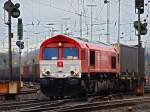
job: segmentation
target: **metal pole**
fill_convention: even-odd
[[[92,39],[92,31],[93,29],[92,28],[93,24],[92,21],[93,23],[92,18],[92,7],[95,7],[97,5],[86,5],[90,7],[91,7],[91,41]]]
[[[149,56],[149,51],[148,53],[149,49],[147,46],[147,59],[150,59],[148,58]],[[148,18],[149,16],[149,5],[150,1],[148,1]],[[149,21],[149,19],[147,19],[147,24]],[[150,78],[150,73],[148,75]],[[150,32],[149,35],[150,37]]]
[[[140,18],[140,9],[138,9],[138,25],[139,23],[138,28],[138,75],[141,75],[141,61],[140,57],[141,59],[140,52],[142,46],[141,41],[141,31],[140,33],[141,29]]]
[[[28,40],[29,38],[27,36],[26,40],[27,38],[27,61],[28,59],[28,54],[29,56],[28,48],[29,50],[28,45]]]
[[[118,13],[118,40],[117,41],[119,45],[120,41],[120,0],[117,2],[119,2]]]
[[[132,23],[130,23],[130,42],[132,39],[131,35],[132,29],[131,30],[132,27]]]
[[[11,15],[9,11],[8,14],[8,30],[9,40],[8,38],[9,46],[9,51],[8,49],[9,55],[9,79],[11,82],[12,78],[12,57],[11,44],[12,33],[11,32]]]
[[[61,33],[63,34],[64,33],[63,30],[63,24],[61,24]]]
[[[68,22],[67,24],[68,20],[70,20],[70,18],[61,18],[66,21],[65,22],[63,26],[64,30],[65,28],[65,33],[64,31],[65,35],[69,35],[67,33],[67,30],[70,29],[66,26],[68,26]]]
[[[19,47],[19,65],[20,71],[19,69],[20,75],[20,85],[21,83],[22,79],[21,81],[22,77],[21,74],[22,76],[21,68],[22,64],[21,63],[21,49]],[[20,43],[20,45],[21,45],[21,44]]]
[[[80,15],[79,13],[80,19],[80,38],[82,38],[82,11]]]
[[[54,34],[54,29],[55,28],[51,27],[51,38]]]
[[[93,25],[92,20],[92,5],[91,8],[91,41],[92,39],[92,23]]]
[[[107,43],[110,43],[109,32],[109,22],[110,10],[110,1],[107,1]]]
[[[86,32],[88,38],[89,33],[89,29],[88,24],[86,25],[87,29],[87,34]]]

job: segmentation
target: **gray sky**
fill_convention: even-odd
[[[27,42],[28,44],[28,48],[32,50],[33,49],[38,48],[40,43],[46,38],[50,37],[52,34],[52,29],[55,31],[53,35],[58,34],[66,32],[66,28],[70,29],[67,32],[72,34],[74,36],[80,36],[80,32],[79,15],[77,15],[83,13],[82,19],[82,23],[83,37],[86,38],[90,39],[90,35],[91,13],[90,7],[86,6],[92,4],[97,6],[92,8],[93,24],[93,40],[98,40],[100,36],[100,41],[106,42],[106,36],[107,30],[106,26],[107,12],[107,6],[108,5],[104,4],[104,0],[12,0],[13,3],[20,3],[21,16],[19,17],[23,18],[24,28],[24,36],[25,48],[23,51],[27,51]],[[137,42],[137,38],[135,35],[135,31],[133,27],[133,21],[137,20],[137,16],[135,13],[134,4],[134,0],[121,0],[121,17],[120,36],[123,37],[121,40],[122,43],[136,44]],[[110,0],[110,23],[109,27],[110,31],[110,42],[116,42],[117,40],[117,34],[118,26],[117,28],[118,16],[118,0]],[[0,51],[7,51],[8,42],[7,29],[7,25],[4,24],[4,13],[3,7],[4,3],[7,0],[0,0]],[[13,21],[12,26],[13,26],[12,31],[14,33],[14,37],[12,40],[13,49],[16,50],[18,49],[16,45],[15,46],[15,42],[17,39],[16,33],[17,29],[16,27],[17,23],[17,19],[12,18]],[[148,7],[145,7],[145,13],[143,14],[141,18],[145,18],[148,13]],[[150,34],[148,34],[142,38],[143,41],[147,41],[149,36],[148,35]],[[149,22],[150,18],[147,18],[148,22]],[[46,25],[48,24],[55,24],[53,25]],[[148,0],[145,0],[146,4]],[[6,19],[8,15],[5,15]],[[88,31],[87,29],[87,25],[89,29]]]

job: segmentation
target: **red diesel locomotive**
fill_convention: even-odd
[[[57,96],[71,96],[84,95],[88,93],[100,93],[106,91],[122,90],[124,91],[133,89],[135,86],[134,82],[137,81],[135,77],[137,73],[137,63],[134,63],[134,61],[138,62],[135,57],[133,59],[132,52],[125,64],[120,58],[124,53],[121,53],[126,50],[121,51],[121,47],[111,46],[113,45],[107,45],[99,42],[95,42],[89,41],[85,39],[69,37],[64,35],[57,35],[53,37],[46,40],[41,44],[40,49],[39,63],[40,67],[40,82],[41,90],[45,95],[50,97]],[[128,52],[132,51],[132,49],[127,49]],[[130,66],[127,65],[129,62]],[[124,65],[120,64],[124,63]],[[122,74],[122,78],[121,75],[119,75]]]

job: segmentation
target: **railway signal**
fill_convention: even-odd
[[[140,26],[140,34],[142,35],[146,35],[147,33],[147,24],[144,20],[144,23],[141,23],[140,21],[140,25],[138,21],[134,21],[134,27],[138,32],[139,30],[139,24]]]
[[[23,38],[23,26],[22,19],[20,18],[18,19],[17,30],[18,36],[18,40],[22,40]]]
[[[19,9],[20,5],[21,4],[17,3],[15,5],[9,0],[10,1],[6,1],[4,4],[4,8],[9,14],[10,12],[10,15],[14,18],[18,18],[20,15],[20,10]]]
[[[17,40],[16,44],[19,48],[19,60],[20,74],[20,79],[21,87],[23,87],[22,78],[22,73],[23,75],[22,71],[22,67],[20,66],[22,66],[21,61],[21,52],[22,54],[21,50],[24,49],[24,42],[20,40],[24,39],[23,38],[23,25],[21,17],[20,19],[19,17],[17,27],[18,41]]]
[[[9,58],[9,62],[8,60],[9,64],[9,79],[11,82],[12,78],[12,50],[10,49],[12,49],[11,45],[11,41],[12,35],[11,30],[12,24],[11,26],[12,22],[11,17],[16,18],[20,16],[20,10],[19,9],[20,5],[21,4],[17,3],[15,5],[10,1],[12,0],[9,0],[5,2],[4,5],[4,10],[8,12],[8,22],[6,23],[8,26],[8,37],[9,43],[8,41],[9,45],[9,51],[8,49]]]
[[[144,0],[135,0],[135,7],[137,8],[144,7]]]
[[[12,48],[11,41],[13,40],[11,40],[13,36],[11,31],[12,25],[12,20],[11,20],[12,18],[10,17],[17,18],[20,16],[20,9],[19,11],[20,4],[18,3],[14,4],[10,1],[12,0],[7,0],[4,4],[4,10],[7,11],[8,15],[8,20],[6,24],[7,26],[8,24],[8,47],[9,61],[8,59],[9,67],[9,82],[5,82],[4,85],[10,85],[8,86],[4,86],[8,88],[4,88],[7,89],[4,93],[0,90],[0,93],[7,94],[8,94],[8,97],[11,98],[15,98],[16,94],[16,92],[17,94],[19,90],[20,92],[20,83],[19,85],[18,81],[14,81],[12,77],[13,77],[12,62]]]
[[[146,35],[147,34],[147,30],[146,26],[147,28],[147,23],[143,23],[141,26],[141,35]]]
[[[23,42],[19,40],[19,41],[16,42],[16,44],[20,49],[24,49],[24,42]]]
[[[138,9],[139,10],[138,13],[143,14],[144,12],[144,0],[135,0],[135,9]]]

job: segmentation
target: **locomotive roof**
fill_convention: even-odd
[[[91,41],[87,39],[83,38],[75,37],[71,37],[64,35],[57,35],[44,41],[41,46],[47,43],[51,40],[56,38],[57,39],[63,38],[66,39],[72,40],[79,44],[80,46],[80,47],[85,48],[89,47],[88,48],[97,50],[101,49],[105,50],[103,49],[110,51],[114,51],[115,49],[113,48],[116,48],[112,45],[100,42],[101,41]]]
[[[109,46],[109,47],[113,45],[105,43],[104,43],[100,41],[92,41],[84,38],[76,37],[71,37],[74,39],[79,42],[85,43],[98,44],[102,46]]]

